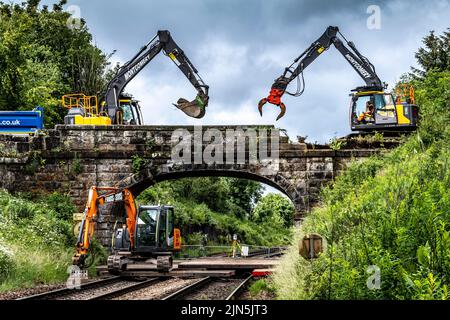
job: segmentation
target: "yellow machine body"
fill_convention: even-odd
[[[105,116],[98,116],[84,117],[80,115],[75,115],[75,125],[111,125],[112,123],[110,118]]]
[[[350,108],[350,121],[352,131],[370,131],[377,130],[400,131],[405,131],[413,130],[417,127],[418,121],[418,107],[414,103],[414,93],[412,88],[408,87],[408,92],[405,94],[401,92],[397,91],[395,100],[393,94],[382,91],[359,91],[352,94],[352,102]],[[366,106],[369,101],[375,108],[371,121],[359,121],[363,118],[362,114],[367,113]]]

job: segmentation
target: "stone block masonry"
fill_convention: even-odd
[[[334,178],[352,160],[365,158],[381,151],[381,149],[347,149],[336,151],[329,149],[311,149],[304,143],[291,141],[277,131],[279,143],[276,150],[279,156],[276,170],[267,170],[258,163],[250,163],[251,148],[248,140],[244,149],[245,162],[223,163],[219,161],[211,163],[195,162],[195,157],[204,152],[210,142],[204,142],[199,146],[192,141],[192,162],[174,163],[171,157],[174,144],[172,140],[173,131],[181,129],[191,134],[194,140],[195,130],[202,132],[212,129],[226,137],[226,132],[232,130],[264,132],[276,131],[273,126],[206,126],[201,128],[190,126],[58,126],[53,130],[49,130],[47,135],[31,137],[0,136],[0,188],[4,188],[11,192],[46,193],[56,192],[69,194],[81,212],[87,199],[87,192],[91,186],[131,186],[136,195],[156,183],[161,181],[186,177],[209,176],[225,176],[245,178],[265,183],[281,191],[291,199],[296,209],[295,221],[299,222],[319,200],[320,188]],[[103,217],[96,234],[104,244],[108,244],[114,218]],[[238,148],[231,151],[234,159],[238,159]],[[226,138],[220,142],[225,153],[226,147]],[[267,138],[269,143],[274,136]]]

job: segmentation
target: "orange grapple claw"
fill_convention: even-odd
[[[281,98],[285,92],[285,90],[280,88],[276,84],[278,83],[276,82],[272,88],[270,92],[268,97],[261,100],[260,101],[258,105],[258,109],[260,113],[261,117],[262,115],[262,109],[264,105],[268,102],[271,104],[276,105],[280,107],[281,111],[276,120],[277,121],[282,118],[285,114],[286,112],[286,108],[283,102],[281,102]]]
[[[275,104],[275,105],[279,106],[281,110],[280,113],[276,119],[276,121],[277,121],[282,118],[285,114],[286,112],[286,108],[284,103],[280,101],[279,104]],[[261,99],[258,105],[258,109],[261,116],[262,116],[262,110],[264,105],[268,102],[271,102],[267,99],[269,98],[263,98],[265,99]]]
[[[277,118],[276,117],[276,121],[277,121],[282,118],[285,114],[286,113],[286,109],[285,104],[281,102],[279,106],[281,110],[281,111]]]
[[[263,106],[267,103],[267,98],[262,98],[264,99],[261,99],[258,105],[258,109],[261,116],[262,116],[262,110]]]

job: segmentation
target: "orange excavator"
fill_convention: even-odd
[[[132,192],[128,188],[98,187],[92,186],[89,191],[88,200],[84,212],[84,217],[81,224],[76,246],[76,253],[72,260],[73,264],[82,268],[86,267],[86,261],[92,249],[91,243],[93,238],[101,207],[111,203],[117,216],[112,239],[112,250],[113,254],[108,257],[108,271],[112,274],[119,274],[127,269],[128,265],[137,262],[142,262],[152,259],[156,259],[157,271],[168,271],[172,268],[173,252],[181,249],[181,235],[180,230],[174,227],[174,208],[170,206],[155,206],[147,205],[136,207],[135,200]]]

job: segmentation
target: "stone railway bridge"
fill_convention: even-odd
[[[77,126],[56,126],[55,130],[49,130],[46,136],[25,137],[0,136],[0,187],[12,192],[45,193],[56,191],[69,194],[81,212],[86,202],[88,189],[92,186],[130,186],[135,196],[147,188],[161,181],[186,177],[213,176],[222,176],[244,178],[262,182],[279,190],[290,198],[296,209],[295,221],[299,222],[318,201],[320,188],[341,172],[351,160],[364,158],[380,152],[380,148],[353,148],[336,151],[328,147],[316,148],[301,142],[294,142],[272,126],[115,126],[109,127]],[[101,238],[110,239],[113,217],[102,217],[98,229]]]

